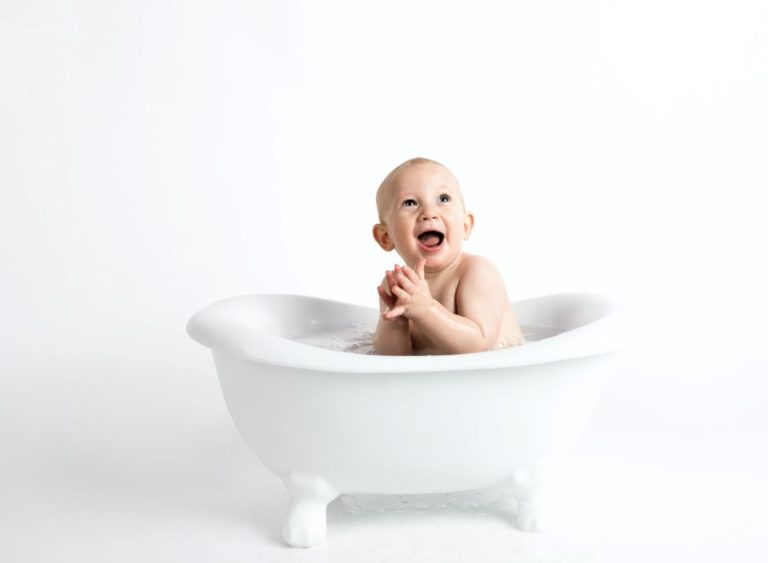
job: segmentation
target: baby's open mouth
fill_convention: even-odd
[[[427,231],[417,236],[422,245],[426,247],[431,249],[435,249],[439,247],[442,243],[446,235],[438,231]]]

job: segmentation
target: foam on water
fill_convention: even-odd
[[[332,350],[362,354],[374,354],[373,345],[374,328],[360,324],[341,326],[342,327],[322,327],[314,329],[310,332],[292,338],[294,341],[309,345]]]
[[[315,327],[309,332],[291,337],[294,341],[313,346],[338,351],[362,354],[374,354],[373,345],[374,327],[361,324],[326,327]],[[542,340],[559,334],[563,330],[557,327],[533,325],[520,325],[526,342],[532,342]]]

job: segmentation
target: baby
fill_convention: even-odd
[[[381,316],[375,332],[373,344],[376,353],[388,355],[469,353],[522,344],[524,339],[509,302],[501,275],[489,259],[461,252],[463,241],[469,238],[474,222],[474,215],[465,211],[463,198],[456,177],[440,163],[424,158],[413,158],[396,167],[384,180],[378,190],[376,198],[380,222],[373,226],[373,237],[385,251],[396,250],[406,264],[387,271],[378,290]]]

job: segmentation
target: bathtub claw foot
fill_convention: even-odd
[[[517,502],[517,525],[520,530],[528,532],[542,532],[540,521],[536,503],[531,500],[525,499],[519,499]]]
[[[541,467],[533,469],[522,469],[515,471],[510,480],[506,494],[514,498],[517,506],[517,526],[520,530],[528,532],[541,532],[543,528],[540,510],[539,501],[543,487],[547,479],[547,471]]]
[[[325,539],[327,530],[326,517],[326,505],[314,503],[292,503],[287,521],[283,529],[283,538],[288,545],[295,547],[310,547],[322,543]]]
[[[291,498],[290,506],[287,520],[283,529],[283,539],[289,545],[295,547],[310,547],[321,543],[326,539],[327,525],[327,505],[340,494],[321,478],[294,473],[290,473],[283,479]]]

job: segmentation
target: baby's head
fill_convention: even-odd
[[[403,163],[390,172],[379,187],[376,198],[380,222],[373,226],[373,237],[385,251],[395,250],[409,266],[414,267],[421,257],[426,258],[426,272],[440,271],[456,262],[461,255],[463,241],[468,238],[474,223],[474,216],[465,210],[463,197],[458,182],[453,174],[442,164],[426,158],[413,158]]]

